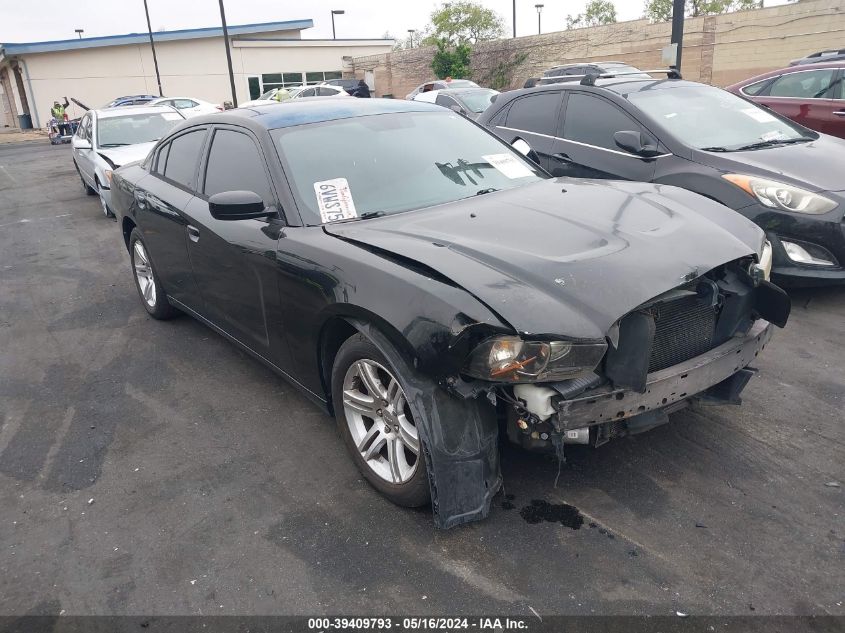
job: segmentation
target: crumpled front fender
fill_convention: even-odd
[[[491,502],[502,483],[498,444],[498,427],[494,407],[485,400],[455,398],[411,367],[384,335],[377,329],[366,322],[351,320],[349,321],[380,350],[403,380],[407,399],[419,431],[427,463],[435,525],[440,528],[449,528],[460,524],[485,518],[489,513]]]

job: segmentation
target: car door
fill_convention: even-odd
[[[548,169],[551,162],[551,155],[562,97],[561,91],[542,90],[525,95],[514,100],[510,105],[504,120],[495,126],[496,133],[512,146],[522,140],[533,150],[529,156],[543,168]]]
[[[137,183],[134,194],[138,215],[138,224],[156,268],[156,272],[170,297],[199,312],[202,306],[200,296],[195,284],[187,249],[187,219],[184,211],[195,195],[200,157],[208,135],[208,127],[193,127],[175,136],[157,148],[151,160],[150,174]]]
[[[92,125],[93,113],[87,113],[84,117],[77,129],[77,133],[72,140],[73,151],[77,165],[83,178],[90,186],[94,187],[94,164],[93,160],[94,154],[92,132]],[[79,147],[80,142],[89,144],[90,148]]]
[[[553,175],[594,178],[614,178],[638,181],[651,181],[655,171],[655,159],[640,157],[618,147],[614,140],[614,134],[619,131],[632,131],[641,133],[652,144],[658,143],[641,125],[614,103],[600,96],[578,91],[568,91],[550,158],[549,170]]]
[[[283,345],[279,343],[281,334],[269,325],[276,320],[274,311],[278,305],[275,260],[277,244],[283,225],[280,220],[255,219],[221,220],[213,218],[209,210],[209,198],[215,194],[230,191],[251,191],[261,196],[268,208],[275,209],[279,207],[264,155],[256,138],[246,129],[228,125],[215,127],[201,171],[201,192],[191,200],[186,210],[190,223],[188,227],[188,251],[195,279],[203,300],[203,313],[206,318],[247,347],[269,358],[277,358]]]
[[[809,128],[822,132],[828,133],[836,127],[834,119],[838,118],[833,113],[837,108],[837,103],[833,96],[834,84],[840,70],[834,68],[824,68],[822,69],[798,70],[782,74],[773,81],[753,99],[757,102]]]

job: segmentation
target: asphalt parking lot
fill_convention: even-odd
[[[103,216],[96,198],[85,196],[72,165],[70,146],[52,147],[43,141],[0,148],[0,614],[476,614],[580,614],[845,615],[845,288],[795,292],[792,319],[762,354],[742,407],[679,411],[668,426],[594,450],[571,448],[557,489],[553,486],[558,465],[551,459],[507,447],[502,461],[506,488],[486,521],[443,532],[434,528],[429,510],[403,510],[382,499],[358,474],[330,420],[288,384],[192,318],[154,322],[139,304],[117,225]],[[572,504],[585,518],[578,530],[553,522],[527,523],[520,511],[534,500]]]

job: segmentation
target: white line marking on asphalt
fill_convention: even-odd
[[[4,224],[0,224],[0,228],[2,228],[18,224],[30,223],[36,221],[40,221],[53,219],[71,216],[73,214],[68,213],[62,214],[45,218],[37,218],[33,220],[26,218],[9,223]]]
[[[5,175],[14,183],[17,184],[17,180],[8,172],[4,166],[0,165],[0,170],[2,170]]]

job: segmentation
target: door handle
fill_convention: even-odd
[[[195,227],[191,225],[187,225],[186,229],[189,237],[193,242],[198,242],[199,238],[200,238],[200,234],[199,230]]]
[[[845,117],[845,110],[842,110],[838,111],[834,111],[833,114],[840,117]]]
[[[573,161],[572,160],[567,154],[563,153],[557,153],[552,155],[552,159],[553,158],[559,161],[567,163],[571,163]]]

